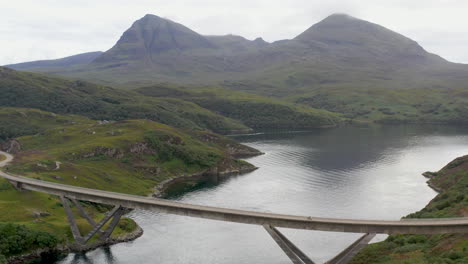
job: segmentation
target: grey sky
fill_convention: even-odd
[[[214,35],[235,34],[251,39],[262,37],[268,41],[292,38],[332,13],[344,13],[376,23],[403,34],[417,41],[427,50],[455,62],[468,63],[468,1],[450,0],[307,0],[278,1],[274,0],[184,0],[135,0],[131,1],[115,0],[0,0],[0,14],[2,26],[0,30],[0,44],[1,48],[0,65],[42,59],[53,59],[89,51],[106,50],[111,48],[125,30],[136,20],[148,13],[158,15],[179,22],[203,35]]]

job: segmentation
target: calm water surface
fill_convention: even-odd
[[[260,169],[241,176],[233,177],[215,186],[209,186],[172,198],[184,202],[240,209],[311,216],[380,219],[398,219],[425,206],[437,194],[425,184],[425,180],[421,172],[438,170],[454,158],[468,153],[468,129],[437,126],[394,126],[388,127],[354,128],[349,127],[308,132],[248,135],[236,137],[239,141],[263,151],[265,155],[247,159]],[[165,263],[223,263],[228,264],[251,263],[289,263],[288,259],[262,227],[168,215],[147,211],[133,211],[129,216],[137,221],[145,231],[144,235],[135,241],[116,245],[82,254],[71,254],[58,263]],[[283,233],[317,263],[325,262],[358,238],[360,234],[351,234],[282,229]]]

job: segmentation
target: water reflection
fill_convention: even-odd
[[[85,253],[75,253],[73,257],[73,258],[70,263],[73,264],[80,264],[78,263],[87,264],[93,264],[93,262],[87,257]]]
[[[103,247],[98,249],[91,252],[85,253],[73,253],[69,255],[63,260],[61,262],[65,263],[76,264],[87,264],[102,263],[109,264],[118,263],[115,258],[110,247]],[[52,262],[47,262],[50,263]]]
[[[356,218],[395,219],[422,208],[435,194],[425,183],[421,173],[428,170],[437,170],[454,158],[468,153],[468,129],[434,126],[399,126],[387,127],[372,126],[356,128],[351,127],[296,133],[265,134],[237,137],[237,139],[267,153],[248,160],[261,168],[249,174],[231,178],[218,185],[207,185],[192,192],[171,198],[179,201],[241,209],[305,215]],[[261,227],[166,215],[155,212],[133,211],[130,215],[146,230],[142,237],[133,242],[115,245],[107,249],[99,249],[77,258],[72,254],[59,263],[222,263],[226,264],[249,263],[289,263],[287,259]],[[280,230],[316,262],[324,262],[351,243],[360,234],[348,234],[284,229]]]

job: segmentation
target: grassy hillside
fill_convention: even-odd
[[[89,119],[81,116],[73,115],[60,115],[35,109],[7,107],[0,107],[0,143],[8,139],[27,135],[31,135],[43,132],[48,129],[60,126],[64,127],[78,123],[82,123],[89,122]]]
[[[406,263],[419,263],[423,264],[436,263],[455,263],[460,264],[468,263],[468,234],[458,234],[454,235],[433,235],[429,236],[421,235],[392,235],[384,242],[373,244],[368,246],[353,259],[352,264],[377,263],[387,264]],[[468,156],[464,156],[456,159],[450,163],[438,172],[427,174],[432,176],[428,184],[441,191],[425,208],[418,212],[409,215],[407,218],[433,218],[456,217],[468,217]]]
[[[326,111],[320,110],[305,106],[300,106],[275,99],[241,92],[237,92],[219,88],[185,88],[166,85],[160,85],[158,86],[152,86],[135,89],[135,91],[146,96],[161,98],[177,98],[192,102],[202,107],[227,117],[241,121],[248,126],[255,129],[301,129],[334,126],[341,122],[340,115]]]
[[[61,114],[79,114],[93,119],[102,120],[148,119],[185,129],[208,129],[213,131],[222,132],[236,130],[247,130],[248,128],[239,122],[214,113],[195,104],[174,98],[147,98],[131,91],[125,91],[81,81],[72,81],[44,76],[37,74],[16,71],[6,68],[0,67],[0,106],[35,108]]]
[[[33,178],[66,184],[139,195],[149,195],[155,191],[155,186],[171,177],[196,173],[216,173],[229,170],[248,170],[254,168],[250,164],[234,159],[238,155],[260,153],[255,150],[213,133],[197,131],[184,131],[148,120],[133,120],[102,123],[82,117],[70,116],[60,116],[45,112],[28,109],[18,109],[8,108],[0,111],[9,113],[10,120],[21,119],[23,115],[17,113],[26,113],[32,124],[45,123],[40,132],[20,137],[16,139],[21,145],[21,152],[15,154],[14,163],[8,166],[8,171]],[[9,212],[0,214],[0,224],[13,222],[24,226],[33,233],[37,231],[45,232],[61,243],[72,240],[71,233],[60,201],[57,197],[41,193],[31,192],[19,192],[6,180],[0,179],[0,212]],[[97,219],[102,217],[108,208],[85,203],[87,210]],[[136,227],[130,219],[123,219],[114,236],[131,231]],[[82,234],[92,228],[83,218],[78,223]],[[0,253],[8,256],[18,254],[4,251],[0,246]],[[70,122],[55,122],[59,120],[74,120]]]
[[[305,94],[293,96],[287,99],[293,102],[306,105],[313,107],[343,114],[344,117],[355,120],[375,121],[387,123],[403,123],[407,122],[416,123],[441,123],[468,124],[468,92],[464,89],[455,87],[452,89],[440,89],[434,88],[394,90],[374,87],[368,88],[338,87],[329,87],[321,89],[312,89],[312,91]]]
[[[269,129],[274,128],[287,129],[300,129],[333,126],[341,121],[339,116],[330,112],[313,109],[305,106],[301,107],[278,100],[265,98],[260,96],[217,88],[194,88],[186,89],[173,86],[167,84],[142,88],[134,90],[122,90],[81,81],[72,81],[54,78],[42,75],[16,71],[0,67],[0,94],[0,106],[35,108],[56,113],[80,115],[99,120],[147,119],[185,129],[209,130],[220,133],[239,132],[245,132],[251,129]],[[11,131],[4,131],[3,134],[20,135],[22,131],[13,131],[15,126],[6,124],[8,120],[7,114],[0,114],[5,116],[4,123]],[[33,124],[29,127],[23,124],[24,129],[37,130],[37,124]],[[26,122],[25,118],[14,122]]]
[[[16,156],[15,162],[9,169],[19,174],[57,182],[93,188],[143,195],[151,193],[153,187],[170,176],[195,173],[215,167],[226,159],[231,159],[227,149],[226,145],[240,146],[232,141],[207,132],[190,132],[189,134],[162,124],[143,120],[121,121],[102,124],[93,121],[66,127],[58,127],[33,136],[26,136],[18,138],[22,148],[22,152]],[[60,169],[56,169],[56,161],[61,162]]]

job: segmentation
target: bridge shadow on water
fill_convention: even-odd
[[[59,261],[67,260],[67,263],[72,264],[112,264],[117,263],[115,258],[110,247],[102,247],[95,251],[88,252],[84,252],[72,253],[69,256],[59,253],[41,254],[41,260],[33,261],[27,264],[46,264],[55,263]],[[104,259],[100,260],[95,259],[96,253]],[[88,256],[90,254],[93,256]]]

